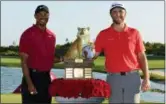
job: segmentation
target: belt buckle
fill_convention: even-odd
[[[33,72],[36,72],[36,69],[32,69]]]
[[[128,73],[125,72],[120,72],[121,75],[124,76]]]

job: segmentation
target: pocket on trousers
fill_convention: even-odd
[[[136,75],[138,78],[138,84],[141,85],[141,78],[139,74],[140,73],[136,73]]]
[[[136,87],[136,93],[139,93],[141,90],[141,78],[139,74],[140,73],[135,73],[135,81],[136,81],[134,86]]]

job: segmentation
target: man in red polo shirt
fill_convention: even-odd
[[[21,87],[22,101],[22,103],[26,104],[27,103],[51,103],[51,97],[48,92],[48,88],[51,81],[50,74],[49,74],[54,62],[60,62],[59,58],[54,57],[55,53],[55,49],[56,39],[55,35],[49,29],[45,28],[49,18],[49,10],[47,6],[43,5],[39,5],[35,10],[35,14],[36,24],[35,24],[24,31],[22,35],[21,35],[19,47],[19,52],[21,59],[21,64],[22,68],[23,76]]]
[[[113,3],[110,10],[110,14],[112,18],[113,22],[113,24],[108,28],[101,31],[100,32],[97,37],[95,43],[95,47],[96,53],[92,60],[94,60],[98,57],[101,52],[103,51],[105,56],[105,67],[108,74],[107,78],[107,82],[110,84],[111,88],[111,96],[109,100],[110,103],[139,103],[140,101],[140,90],[142,87],[142,91],[146,91],[150,88],[149,73],[147,61],[145,53],[145,48],[140,34],[138,30],[127,26],[127,25],[124,21],[126,14],[126,10],[124,6],[124,5],[117,3]],[[138,71],[140,69],[143,71],[144,77],[142,84],[141,88],[141,80]]]

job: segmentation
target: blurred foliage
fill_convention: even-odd
[[[146,54],[150,56],[165,56],[165,44],[160,43],[156,43],[144,42],[144,45],[146,49]],[[13,45],[11,45],[7,47],[1,46],[0,49],[0,55],[3,56],[18,56],[18,54],[19,46]],[[56,49],[55,56],[59,57],[60,56],[64,56],[67,51],[71,45],[72,43],[73,42],[69,42],[67,38],[66,40],[66,43],[62,45],[58,44],[56,45]],[[101,53],[101,56],[105,55],[103,54],[105,53]]]

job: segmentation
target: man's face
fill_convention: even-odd
[[[110,14],[111,14],[112,19],[114,23],[119,24],[123,23],[126,15],[126,11],[124,9],[120,8],[116,7],[118,8],[114,8],[111,12]]]
[[[47,23],[49,18],[49,13],[45,12],[46,11],[42,11],[36,14],[35,15],[36,20],[39,25],[42,26],[46,26]]]

